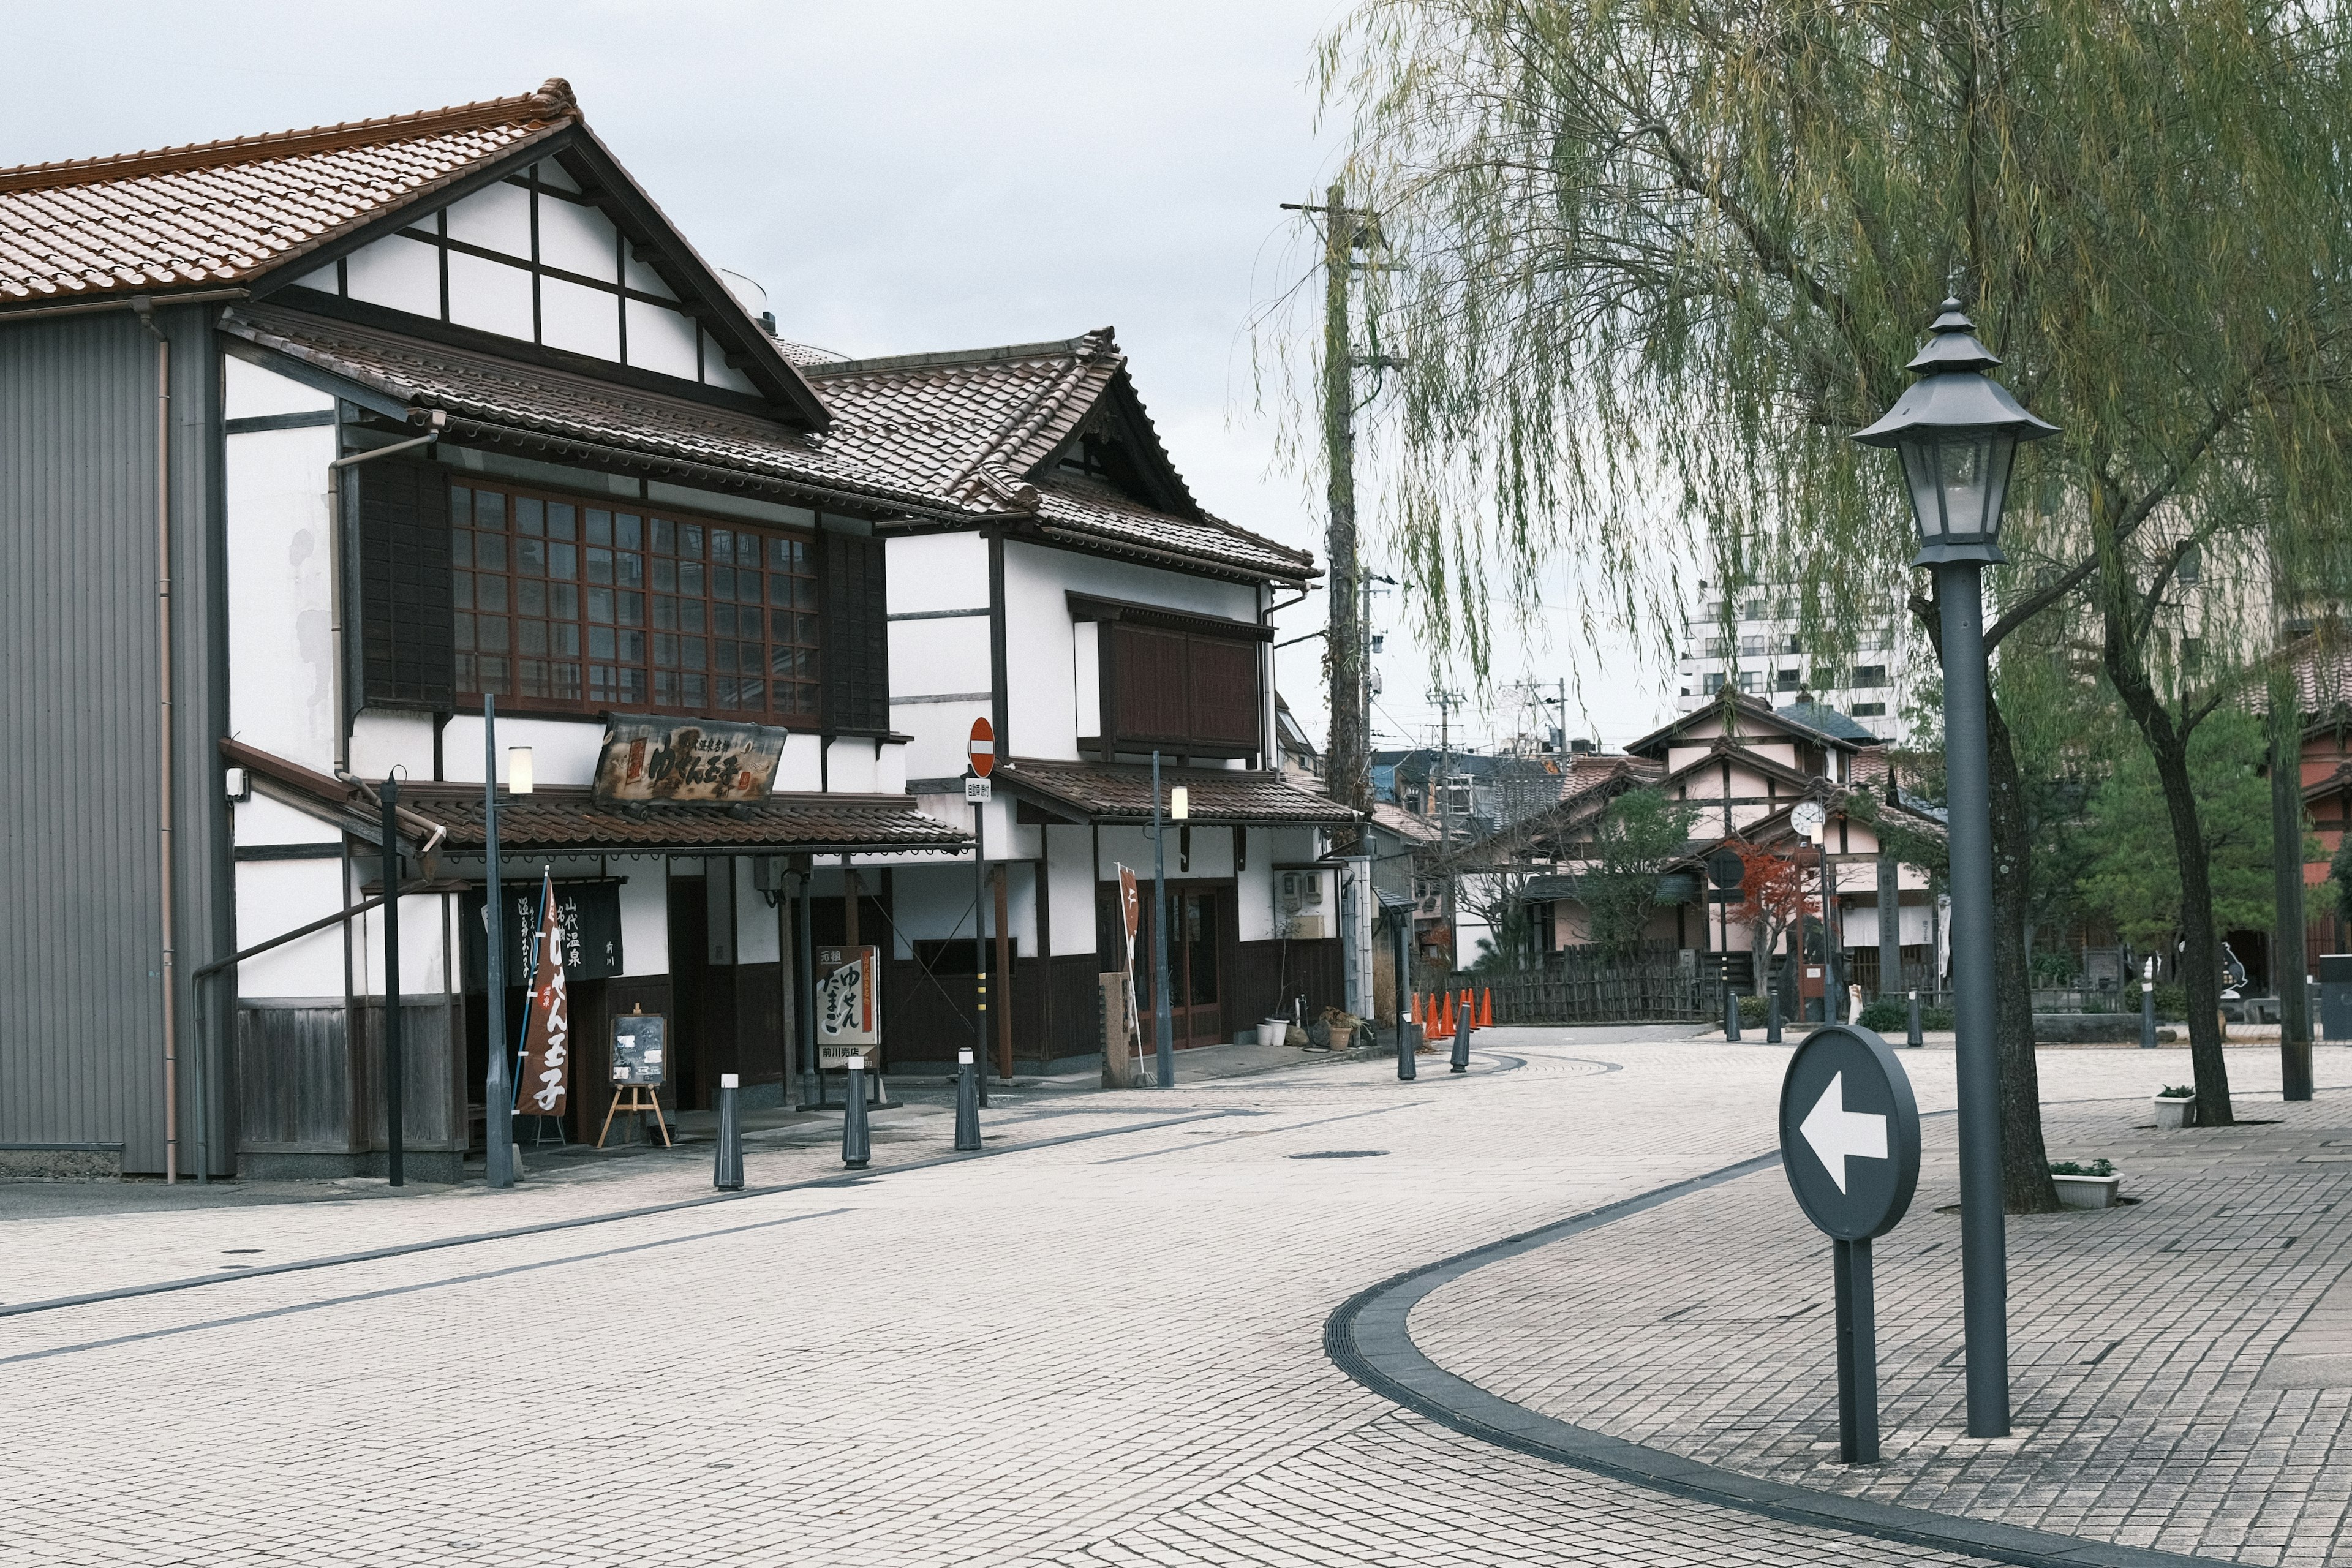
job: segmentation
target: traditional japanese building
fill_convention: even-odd
[[[590,130],[564,82],[524,96],[395,118],[0,172],[0,559],[10,726],[26,745],[0,866],[0,984],[26,1003],[0,1026],[0,1159],[161,1172],[320,1173],[380,1168],[385,1145],[381,782],[398,775],[404,1138],[412,1173],[450,1177],[483,1137],[485,775],[527,747],[535,786],[499,811],[501,868],[521,916],[553,878],[573,1003],[570,1132],[592,1135],[611,1097],[602,1053],[610,1018],[639,1009],[670,1022],[666,1103],[703,1106],[722,1072],[772,1100],[810,1065],[813,950],[883,943],[885,1045],[942,1057],[969,1034],[969,984],[941,984],[971,894],[970,819],[954,784],[971,717],[992,714],[1007,764],[988,830],[1012,916],[1013,1013],[1030,1061],[1092,1050],[1101,880],[1115,861],[1144,866],[1137,757],[1156,747],[1195,805],[1167,847],[1184,900],[1184,1039],[1229,1037],[1233,1019],[1281,995],[1321,1002],[1334,933],[1309,936],[1265,893],[1280,864],[1332,884],[1317,828],[1346,815],[1277,779],[1264,639],[1273,595],[1312,575],[1307,558],[1217,521],[1194,504],[1152,434],[1108,334],[985,354],[827,365],[753,317]],[[509,922],[509,1027],[520,1017],[529,918]]]

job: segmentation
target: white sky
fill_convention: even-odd
[[[1328,0],[1207,0],[1112,5],[1028,0],[859,0],[858,4],[415,3],[389,10],[284,4],[116,4],[89,15],[0,0],[13,68],[0,103],[0,165],[98,154],[375,116],[530,90],[550,75],[572,81],[590,124],[712,262],[761,280],[785,336],[859,355],[1055,339],[1113,324],[1161,434],[1202,504],[1244,526],[1321,553],[1322,522],[1305,484],[1276,466],[1274,421],[1253,411],[1248,316],[1315,259],[1280,201],[1317,199],[1338,141],[1318,130],[1307,77],[1313,39],[1345,11]],[[1672,708],[1670,671],[1617,644],[1591,649],[1500,637],[1496,679],[1581,677],[1584,711],[1571,711],[1569,731],[1621,742],[1650,729]],[[1434,736],[1433,675],[1390,594],[1374,609],[1386,638],[1375,743],[1386,747]],[[1318,639],[1280,652],[1280,688],[1320,742]],[[1473,739],[1523,724],[1508,691],[1495,690],[1492,719],[1468,718]],[[1321,624],[1320,594],[1285,616],[1286,638]],[[1376,516],[1365,534],[1368,564],[1387,568]]]

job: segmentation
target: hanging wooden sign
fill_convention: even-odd
[[[733,721],[609,718],[594,779],[593,795],[598,803],[670,801],[731,803],[766,800],[771,793],[788,732],[782,729]]]

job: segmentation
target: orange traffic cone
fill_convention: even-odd
[[[1408,1013],[1408,1020],[1413,1026],[1425,1028],[1420,994],[1412,994]]]
[[[1456,1026],[1454,997],[1449,994],[1446,999],[1443,1021],[1439,1033],[1439,1037],[1450,1037],[1454,1034]]]
[[[1491,987],[1482,993],[1479,1022],[1478,1026],[1482,1028],[1490,1028],[1494,1026]]]

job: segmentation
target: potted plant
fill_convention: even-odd
[[[2062,1205],[2073,1208],[2098,1209],[2115,1206],[2122,1177],[2108,1160],[2103,1158],[2085,1163],[2067,1161],[2052,1162],[2048,1166]]]
[[[2179,1130],[2194,1124],[2195,1091],[2193,1086],[2166,1086],[2153,1099],[2156,1126],[2160,1130]]]

